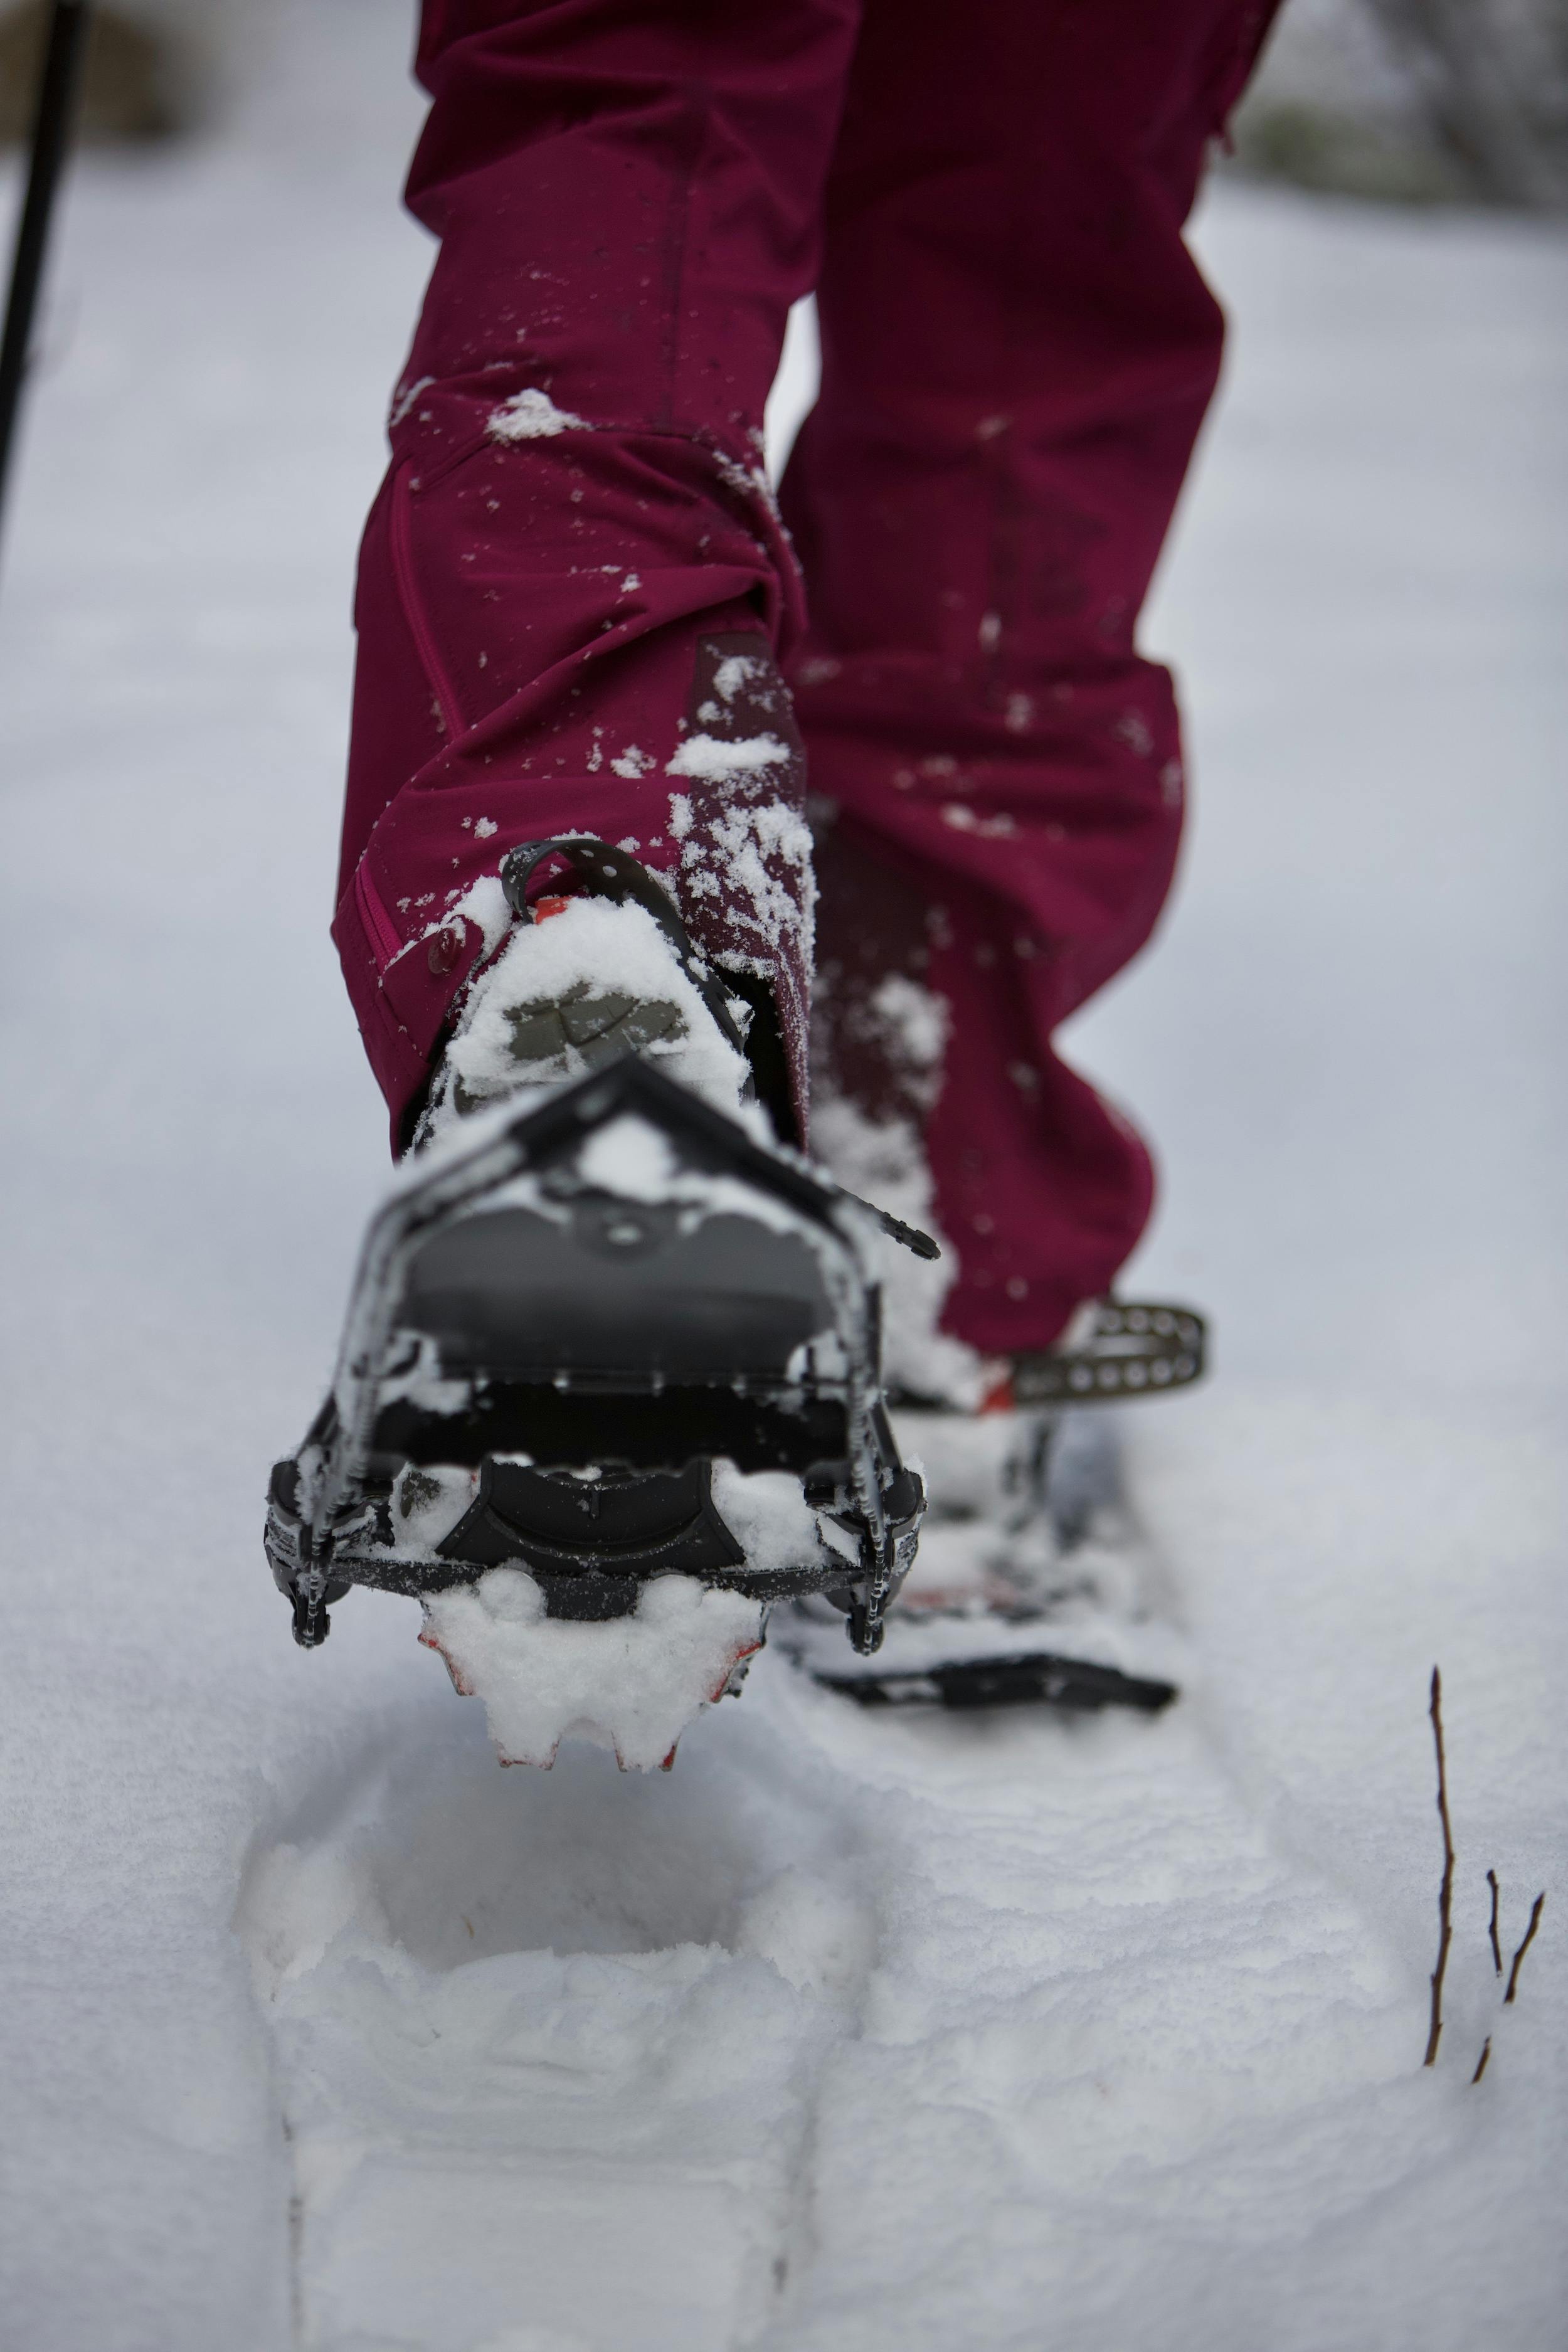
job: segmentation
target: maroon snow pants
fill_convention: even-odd
[[[1134,625],[1218,368],[1223,320],[1181,237],[1207,148],[1244,82],[1272,8],[1267,0],[426,0],[417,69],[433,100],[407,194],[441,247],[390,425],[393,462],[366,528],[357,593],[359,657],[335,936],[371,1060],[404,1137],[462,989],[495,945],[493,875],[514,840],[585,831],[671,873],[691,929],[721,961],[767,978],[804,1118],[812,962],[819,979],[818,1075],[870,1118],[922,1125],[939,1223],[960,1259],[946,1327],[985,1352],[1040,1348],[1113,1276],[1147,1220],[1152,1172],[1138,1137],[1051,1049],[1052,1032],[1147,939],[1171,880],[1184,804],[1178,725],[1169,676],[1134,653]],[[760,466],[762,419],[791,302],[816,290],[823,383],[774,505]],[[943,1061],[929,1068],[932,1003]]]

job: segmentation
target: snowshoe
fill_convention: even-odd
[[[585,1727],[611,1738],[625,1764],[668,1763],[679,1731],[700,1706],[735,1686],[778,1601],[821,1595],[861,1655],[873,1653],[916,1546],[924,1490],[900,1455],[881,1393],[874,1244],[889,1234],[921,1255],[936,1244],[844,1192],[774,1139],[746,1095],[740,1022],[652,877],[626,853],[575,841],[522,845],[502,873],[523,929],[462,1017],[432,1094],[438,1110],[367,1233],[331,1391],[302,1446],[273,1470],[265,1540],[303,1647],[327,1638],[331,1606],[355,1584],[416,1596],[458,1688],[483,1696],[504,1760],[550,1761],[564,1731]],[[591,893],[543,922],[526,892],[543,860],[561,855]]]
[[[1206,1339],[1203,1319],[1188,1308],[1097,1301],[1079,1316],[1058,1351],[1018,1360],[995,1376],[979,1412],[962,1412],[924,1399],[898,1398],[892,1415],[899,1440],[930,1482],[931,1504],[917,1567],[905,1585],[877,1658],[843,1660],[824,1639],[823,1620],[809,1600],[799,1603],[775,1638],[816,1680],[868,1706],[921,1705],[970,1710],[1030,1702],[1079,1711],[1116,1705],[1155,1714],[1176,1697],[1177,1643],[1159,1610],[1158,1571],[1125,1506],[1115,1433],[1100,1412],[1068,1413],[1064,1408],[1164,1392],[1201,1377]]]

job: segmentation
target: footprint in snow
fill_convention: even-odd
[[[274,2040],[296,2181],[296,2298],[307,2352],[719,2352],[762,2326],[775,2306],[801,2195],[803,2157],[824,2062],[849,2030],[873,1958],[874,1924],[855,1854],[833,1811],[780,1789],[760,1735],[690,1742],[674,1776],[632,1780],[597,1749],[566,1750],[551,1776],[499,1773],[481,1729],[466,1716],[437,1739],[372,1756],[313,1798],[251,1859],[237,1916]]]

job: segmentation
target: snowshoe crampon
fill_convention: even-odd
[[[274,1469],[266,1538],[268,1559],[307,1648],[326,1638],[330,1606],[355,1583],[417,1597],[459,1688],[479,1688],[506,1756],[547,1762],[563,1730],[580,1720],[609,1727],[624,1762],[661,1762],[696,1706],[734,1685],[775,1601],[820,1593],[843,1613],[855,1650],[871,1654],[916,1545],[924,1492],[900,1460],[880,1395],[878,1289],[868,1271],[877,1224],[924,1255],[935,1245],[857,1201],[632,1055],[543,1100],[481,1113],[408,1164],[367,1234],[331,1392],[301,1449]],[[485,1680],[506,1655],[534,1660],[532,1692],[506,1699]]]

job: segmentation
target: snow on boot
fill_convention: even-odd
[[[556,1087],[635,1051],[721,1110],[737,1114],[752,1088],[743,1035],[736,1019],[747,1009],[728,998],[720,976],[698,955],[668,895],[637,859],[594,840],[574,838],[524,845],[505,864],[502,882],[519,923],[471,988],[436,1076],[414,1139],[416,1150],[450,1130],[453,1122],[531,1087]],[[530,897],[530,885],[556,861],[567,861],[582,895]]]
[[[653,877],[626,852],[574,838],[519,846],[501,870],[518,927],[473,988],[435,1080],[417,1144],[368,1230],[331,1391],[303,1445],[273,1471],[266,1548],[305,1647],[326,1637],[329,1606],[354,1583],[416,1595],[458,1689],[483,1696],[502,1760],[549,1763],[568,1732],[602,1738],[628,1767],[668,1764],[685,1723],[739,1682],[777,1601],[820,1594],[862,1654],[876,1649],[888,1604],[911,1563],[924,1499],[920,1479],[901,1463],[881,1395],[877,1249],[889,1239],[926,1256],[935,1245],[847,1193],[772,1139],[753,1101],[736,1008]],[[585,896],[533,906],[528,887],[550,861],[565,861]]]

